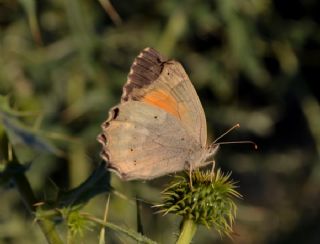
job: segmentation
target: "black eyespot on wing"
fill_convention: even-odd
[[[116,119],[119,115],[119,108],[117,107],[115,108],[114,108],[112,112],[113,112],[112,117],[112,119]]]

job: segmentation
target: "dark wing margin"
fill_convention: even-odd
[[[97,138],[98,141],[103,147],[101,152],[100,155],[105,161],[109,163],[110,158],[108,149],[108,145],[107,136],[105,135],[105,131],[106,131],[110,123],[110,121],[115,120],[119,115],[120,110],[119,109],[116,105],[115,107],[111,108],[109,112],[109,116],[107,120],[103,122],[101,126],[102,130],[102,133],[99,134]]]
[[[148,86],[154,81],[158,78],[162,71],[164,64],[167,60],[153,48],[147,47],[136,57],[131,67],[130,71],[128,75],[127,81],[123,88],[123,94],[122,92],[121,102],[125,102],[129,100],[136,100],[139,98],[135,98],[133,92],[132,92],[135,88],[139,89],[143,87]]]

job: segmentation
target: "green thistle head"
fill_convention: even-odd
[[[193,186],[190,186],[190,180],[189,176],[177,176],[166,189],[162,192],[163,198],[163,203],[159,206],[163,209],[159,211],[165,214],[172,213],[182,216],[186,219],[191,219],[194,223],[207,226],[208,228],[213,226],[221,234],[225,234],[229,236],[232,232],[232,226],[236,213],[237,208],[232,198],[241,198],[241,194],[235,190],[236,187],[235,182],[229,179],[231,174],[223,174],[220,169],[213,176],[210,171],[204,172],[197,170],[191,173],[191,178]]]

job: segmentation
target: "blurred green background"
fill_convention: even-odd
[[[239,190],[244,199],[238,202],[238,215],[236,220],[234,240],[222,238],[212,229],[200,228],[194,239],[194,243],[320,243],[320,90],[319,86],[320,54],[319,1],[313,0],[261,0],[149,1],[145,0],[113,1],[113,8],[107,0],[91,1],[51,0],[0,0],[0,94],[9,96],[13,108],[22,112],[20,120],[64,153],[51,153],[31,150],[17,144],[17,155],[22,162],[33,162],[26,173],[39,199],[44,199],[48,182],[53,181],[60,189],[69,189],[82,183],[99,163],[100,146],[96,140],[101,124],[107,117],[109,108],[119,102],[121,90],[134,57],[146,46],[154,47],[167,57],[179,60],[184,66],[198,92],[206,113],[210,141],[239,121],[241,128],[227,135],[223,141],[251,139],[259,145],[258,151],[247,145],[231,145],[222,147],[216,158],[217,165],[225,172],[233,171],[232,179],[239,182]],[[112,194],[108,219],[114,223],[136,229],[136,213],[135,198],[143,199],[141,214],[146,236],[163,243],[174,243],[181,219],[175,216],[156,216],[149,203],[159,202],[160,192],[168,181],[168,177],[146,182],[122,182],[113,174],[112,186],[128,200]],[[44,243],[45,239],[32,218],[27,212],[16,189],[6,185],[0,188],[0,243]],[[106,195],[100,195],[91,200],[84,210],[102,218],[105,209]],[[98,228],[86,232],[81,243],[98,243]],[[108,230],[108,243],[131,243],[127,238]]]

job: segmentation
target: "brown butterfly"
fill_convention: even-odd
[[[190,170],[204,166],[211,162],[212,157],[217,151],[219,144],[207,145],[207,128],[205,114],[197,94],[189,78],[181,64],[177,61],[164,59],[156,50],[146,47],[136,58],[133,63],[126,83],[123,88],[123,92],[120,103],[111,109],[107,121],[102,124],[102,133],[98,136],[98,140],[103,146],[102,157],[108,164],[108,168],[114,171],[124,180],[145,179],[151,179],[186,169]]]

